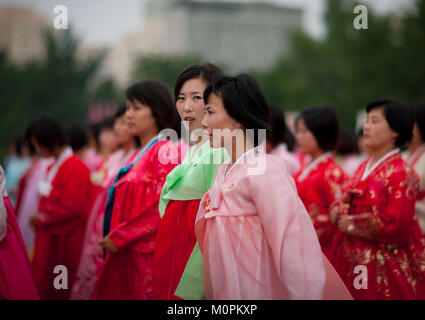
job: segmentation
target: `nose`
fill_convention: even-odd
[[[190,99],[186,99],[184,103],[184,112],[187,112],[188,113],[192,111],[191,103]]]
[[[203,128],[203,129],[207,129],[208,127],[207,121],[206,117],[207,119],[207,115],[206,112],[203,118],[201,123]]]
[[[127,120],[131,119],[132,115],[131,107],[130,109],[129,107],[126,111],[125,116],[126,121],[129,121]]]

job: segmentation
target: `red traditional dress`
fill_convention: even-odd
[[[369,169],[369,161],[364,162],[344,189],[343,197],[335,204],[339,205],[341,215],[348,215],[351,223],[346,234],[338,230],[334,243],[332,263],[346,284],[355,299],[425,299],[425,242],[417,221],[415,217],[415,199],[418,187],[418,179],[413,169],[402,160],[399,151],[395,149],[380,159],[373,167]],[[367,271],[367,289],[362,288],[360,278],[364,274],[354,270],[357,266],[365,266]]]
[[[26,252],[24,243],[19,230],[12,205],[8,197],[6,190],[6,186],[4,174],[2,167],[0,165],[0,300],[7,299],[26,299],[38,299],[38,294],[31,273],[30,263]]]
[[[330,222],[329,217],[329,210],[331,205],[340,194],[343,184],[347,178],[343,171],[333,158],[330,152],[324,154],[316,159],[295,175],[294,179],[296,183],[298,194],[305,206],[311,217],[319,239],[323,253],[330,259],[333,239],[336,231],[336,225]]]
[[[168,175],[162,191],[159,206],[160,213],[162,217],[157,236],[153,263],[154,267],[153,277],[154,281],[154,293],[155,299],[180,299],[175,292],[190,256],[196,243],[196,238],[194,227],[196,215],[198,211],[200,199],[213,184],[218,167],[228,157],[224,149],[212,149],[208,140],[196,151],[196,145],[191,147],[182,164],[178,166]]]
[[[54,164],[47,172],[47,176],[39,185],[39,190],[41,194],[38,219],[36,225],[35,249],[33,263],[33,270],[37,288],[42,299],[68,299],[75,279],[83,244],[86,223],[92,200],[91,194],[92,188],[89,169],[68,147],[58,158]],[[67,268],[68,280],[68,290],[62,289],[58,290],[54,288],[54,278],[59,275],[53,273],[56,265],[62,265]]]
[[[152,270],[153,251],[155,244],[155,239],[160,219],[158,208],[159,197],[167,175],[178,163],[178,147],[170,141],[160,140],[152,144],[156,137],[145,147],[135,159],[132,166],[127,173],[114,184],[114,198],[110,223],[110,230],[108,234],[118,249],[117,253],[107,255],[101,268],[94,292],[94,299],[151,299],[153,295]]]

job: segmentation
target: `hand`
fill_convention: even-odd
[[[341,231],[341,232],[349,234],[353,231],[354,227],[349,216],[345,215],[341,215],[337,221],[338,227]]]
[[[320,215],[319,207],[315,204],[313,204],[309,206],[309,208],[308,212],[311,219],[314,220]]]
[[[99,243],[99,244],[103,249],[105,251],[110,253],[114,253],[118,252],[118,248],[117,248],[112,240],[109,236],[105,236]]]
[[[339,212],[340,214],[340,209],[338,205],[335,205],[330,208],[329,214],[329,218],[332,224],[338,223],[337,222],[340,216]]]
[[[37,224],[38,216],[38,212],[37,214],[31,217],[29,223],[30,221],[30,225],[35,229]]]

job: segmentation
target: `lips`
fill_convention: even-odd
[[[187,116],[188,117],[184,117],[184,121],[188,121],[191,122],[195,120],[195,118]]]

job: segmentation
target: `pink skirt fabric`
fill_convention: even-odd
[[[5,238],[0,243],[0,299],[21,300],[37,300],[39,298],[31,272],[30,262],[26,252],[25,246],[17,223],[12,205],[8,197],[3,197],[4,202],[7,212],[7,233]]]

